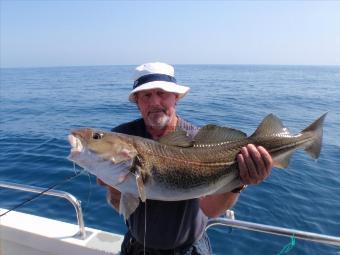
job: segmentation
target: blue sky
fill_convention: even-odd
[[[1,0],[1,29],[0,60],[1,67],[68,66],[138,64],[149,61],[163,61],[175,64],[271,64],[340,65],[340,1],[196,1],[52,1],[27,1]]]

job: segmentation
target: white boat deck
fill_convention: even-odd
[[[54,190],[46,190],[42,188],[5,182],[0,182],[0,187],[14,189],[36,193],[40,195],[48,195],[65,198],[72,203],[76,211],[78,224],[73,224],[16,211],[12,211],[7,214],[0,217],[0,255],[105,255],[116,255],[120,254],[120,249],[123,239],[122,235],[107,232],[96,229],[85,227],[80,202],[73,196],[66,192]],[[266,225],[244,221],[235,220],[233,211],[227,211],[227,218],[213,218],[208,221],[207,229],[213,226],[219,225],[276,235],[291,237],[293,234],[296,239],[302,239],[325,244],[340,246],[340,237],[326,235]],[[4,214],[8,210],[0,208],[0,215]]]
[[[19,212],[13,211],[0,218],[0,255],[62,255],[79,255],[99,255],[120,254],[120,247],[124,236],[86,227],[86,236],[84,240],[77,236],[79,229],[77,225]],[[0,214],[8,211],[0,208]]]

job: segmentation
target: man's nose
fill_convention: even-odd
[[[152,106],[159,106],[161,103],[161,98],[156,94],[152,94],[150,98],[149,99],[149,104]]]

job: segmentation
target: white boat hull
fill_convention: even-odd
[[[86,228],[86,235],[85,239],[81,239],[77,234],[79,230],[78,225],[68,223],[19,212],[13,211],[0,218],[0,255],[63,255],[67,254],[78,255],[116,255],[120,254],[120,249],[123,236],[91,228]],[[0,208],[0,214],[7,211]]]

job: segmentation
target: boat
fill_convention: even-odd
[[[32,186],[0,181],[0,188],[19,190],[29,192],[56,197],[63,198],[70,202],[74,206],[77,217],[77,224],[69,223],[17,211],[0,208],[0,255],[63,255],[67,254],[78,255],[119,255],[123,236],[119,234],[108,232],[93,228],[86,227],[84,223],[81,205],[80,201],[71,194],[63,191]],[[209,219],[206,229],[219,225],[246,230],[290,237],[294,236],[297,239],[302,239],[311,241],[340,247],[340,237],[325,235],[309,232],[255,223],[244,221],[236,220],[233,210],[227,210],[225,217],[213,218]]]

